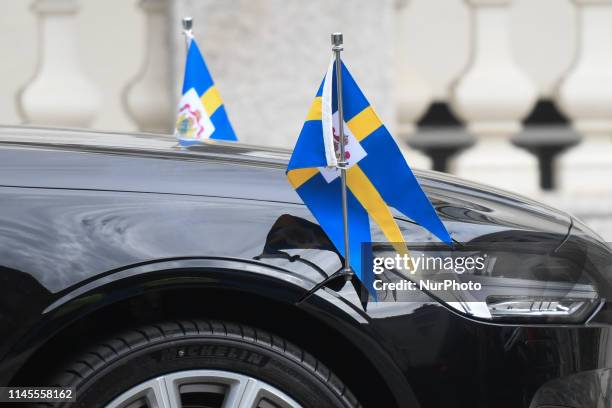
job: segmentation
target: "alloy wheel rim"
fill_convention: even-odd
[[[253,377],[227,371],[215,370],[186,370],[167,374],[148,380],[129,389],[107,404],[105,408],[302,408],[299,404],[285,393],[275,387]]]

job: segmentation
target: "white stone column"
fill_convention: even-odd
[[[173,127],[174,112],[173,95],[169,84],[179,87],[180,85],[171,80],[171,61],[168,27],[169,13],[168,0],[141,0],[139,4],[145,14],[146,22],[146,33],[145,56],[139,73],[126,87],[124,94],[124,106],[141,131],[169,133]],[[184,58],[184,48],[180,48],[183,60]],[[177,31],[174,35],[180,38],[181,34]]]
[[[395,50],[395,59],[397,63],[397,83],[394,92],[397,114],[397,139],[410,165],[414,167],[424,169],[431,168],[432,163],[430,158],[421,152],[406,145],[406,140],[415,133],[418,120],[425,114],[433,99],[433,94],[430,86],[425,80],[407,61],[405,47],[406,33],[404,20],[410,9],[406,7],[409,0],[397,0],[396,5],[396,18],[394,42]]]
[[[532,109],[536,100],[536,90],[530,81],[514,62],[510,47],[508,28],[508,17],[511,0],[467,0],[472,12],[471,31],[472,41],[471,58],[467,69],[453,86],[450,103],[456,114],[466,122],[468,131],[478,137],[476,146],[460,154],[453,162],[452,167],[454,172],[461,176],[525,194],[532,194],[538,191],[537,159],[527,152],[512,145],[509,137],[522,129],[521,121]]]
[[[39,36],[37,70],[32,80],[23,87],[18,97],[20,113],[25,123],[55,126],[63,126],[86,127],[90,125],[99,107],[99,94],[93,83],[82,73],[78,58],[77,33],[75,23],[78,7],[76,0],[36,0],[32,5],[32,11],[37,14]]]
[[[426,112],[432,101],[432,96],[431,89],[422,77],[411,66],[403,66],[399,71],[397,81],[397,86],[395,90],[396,98],[398,121],[398,128],[400,136],[405,137],[416,133],[416,124],[423,116]]]
[[[585,192],[612,192],[612,15],[612,0],[575,0],[578,19],[578,36],[576,56],[573,66],[561,82],[557,91],[556,101],[560,109],[571,118],[573,127],[583,135],[583,140],[579,145],[560,156],[557,162],[559,185],[562,191],[570,193]]]
[[[413,70],[408,67],[403,67],[405,68],[399,71],[397,88],[395,90],[395,98],[397,109],[397,135],[396,139],[406,159],[411,167],[423,169],[428,169],[432,167],[432,162],[430,158],[422,152],[407,145],[407,141],[416,131],[416,123],[424,114],[431,102],[432,98],[430,89],[421,77]]]

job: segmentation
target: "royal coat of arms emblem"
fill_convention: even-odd
[[[215,128],[206,111],[196,91],[192,88],[182,96],[179,106],[179,112],[175,127],[175,135],[181,144],[185,144],[196,143],[208,138],[214,133]]]
[[[347,163],[347,169],[356,164],[366,156],[367,154],[362,146],[352,133],[346,122],[345,122],[343,127],[345,140],[345,156]],[[340,148],[339,144],[340,138],[338,132],[339,123],[338,118],[338,112],[334,112],[332,119],[333,143],[336,156],[340,157]],[[322,167],[318,169],[329,184],[331,182],[340,176],[340,171],[336,168]]]

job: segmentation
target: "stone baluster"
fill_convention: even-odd
[[[575,0],[577,11],[577,49],[574,64],[559,85],[556,94],[556,102],[559,107],[572,121],[572,126],[584,137],[579,145],[560,156],[557,161],[559,185],[562,191],[570,193],[585,192],[603,192],[612,193],[612,110],[612,0]]]
[[[410,141],[416,130],[416,123],[423,115],[431,102],[431,94],[428,86],[416,72],[408,67],[406,67],[399,72],[397,88],[395,90],[395,96],[397,107],[398,128],[397,126],[398,143],[410,165],[415,168],[428,169],[432,167],[432,160],[426,155],[412,146],[408,146],[405,142]]]
[[[413,69],[409,66],[405,65],[399,71],[397,87],[395,91],[396,93],[397,112],[399,125],[398,130],[400,137],[405,138],[415,133],[416,129],[416,124],[426,112],[432,101],[432,96],[431,89],[422,77]]]
[[[410,10],[407,6],[409,0],[397,0],[395,5],[396,9],[395,40],[395,51],[398,70],[396,76],[398,83],[395,89],[395,101],[397,108],[398,125],[397,130],[398,140],[404,142],[415,133],[417,121],[425,114],[433,99],[432,91],[429,85],[425,80],[408,62],[403,47],[407,34],[405,29],[406,25],[403,21]],[[431,159],[424,154],[413,148],[406,148],[403,143],[400,143],[411,166],[419,168],[431,168]]]
[[[82,73],[78,58],[78,48],[75,22],[79,7],[76,0],[36,0],[32,5],[32,11],[38,16],[38,58],[36,72],[32,80],[25,84],[18,96],[18,102],[20,113],[25,123],[54,126],[88,127],[93,120],[99,107],[99,94],[93,83]]]
[[[169,21],[169,12],[168,0],[140,0],[140,6],[146,17],[146,36],[145,56],[139,73],[126,87],[124,91],[124,104],[128,113],[142,131],[167,133],[173,129],[174,110],[175,106],[171,86],[177,85],[172,82],[170,69],[171,61],[168,37]],[[181,32],[177,31],[176,35],[179,36]]]
[[[477,137],[476,146],[460,154],[451,165],[454,172],[460,176],[527,194],[532,194],[538,191],[537,161],[535,157],[511,144],[510,136],[520,131],[522,127],[521,120],[526,117],[536,102],[536,89],[514,62],[510,48],[508,28],[508,17],[511,0],[467,0],[471,10],[471,57],[467,69],[454,85],[451,94],[451,106],[457,115],[466,122],[468,131]]]
[[[395,21],[394,29],[395,33],[394,37],[395,55],[397,70],[396,76],[398,83],[395,89],[399,128],[399,136],[404,137],[412,135],[416,129],[416,122],[423,116],[433,100],[433,95],[432,90],[428,83],[410,63],[405,45],[408,39],[407,25],[404,21],[409,19],[409,14],[411,10],[409,6],[409,0],[396,0]]]

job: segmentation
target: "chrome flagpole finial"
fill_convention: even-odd
[[[183,34],[185,37],[185,42],[186,52],[188,52],[191,39],[193,38],[192,27],[193,29],[193,21],[192,17],[187,16],[182,19],[182,30]]]
[[[343,34],[339,32],[337,32],[331,34],[332,50],[334,51],[338,50],[342,51],[343,49]]]
[[[185,17],[182,19],[182,23],[183,31],[191,31],[192,29],[193,21],[192,17]]]

